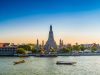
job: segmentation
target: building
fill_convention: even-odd
[[[10,43],[0,43],[0,47],[6,47],[10,45]]]
[[[99,48],[100,50],[100,45],[98,44],[92,43],[94,44],[80,44],[82,45],[86,48],[88,48],[86,49],[90,48],[95,44],[98,50]]]
[[[57,48],[56,42],[55,42],[53,33],[52,26],[53,25],[50,25],[50,29],[48,39],[45,45],[45,49],[47,52],[51,52],[50,51],[51,48],[56,50]]]
[[[10,46],[10,43],[0,43],[0,56],[13,56],[16,52],[17,46],[15,45],[11,46],[13,45]]]

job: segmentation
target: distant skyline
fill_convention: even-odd
[[[80,43],[93,43],[95,42],[100,44],[100,0],[0,0],[0,42],[4,42],[23,43],[36,43],[37,37],[41,43],[43,39],[46,43],[48,37],[49,29],[50,24],[52,24],[54,33],[54,38],[57,43],[58,44],[59,44],[59,40],[60,38],[65,41],[64,42],[65,44],[69,43],[73,44],[77,42]]]

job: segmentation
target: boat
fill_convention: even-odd
[[[22,63],[25,63],[25,60],[19,60],[21,61],[16,61],[15,60],[14,65]]]
[[[71,65],[76,64],[76,62],[72,62],[62,61],[57,61],[56,64],[59,65]]]

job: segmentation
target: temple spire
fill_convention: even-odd
[[[52,31],[52,25],[50,25],[50,31]]]
[[[62,44],[62,40],[60,38],[59,43],[60,46]]]
[[[42,46],[44,46],[44,39],[42,42]]]
[[[39,50],[39,40],[37,39],[36,49]]]
[[[39,42],[37,38],[37,46],[39,46]]]
[[[45,45],[45,49],[49,52],[50,48],[51,47],[55,49],[57,48],[56,42],[55,42],[53,34],[52,25],[50,25],[50,29],[48,39]]]

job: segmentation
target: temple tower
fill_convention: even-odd
[[[51,48],[52,48],[56,50],[57,48],[56,42],[55,42],[53,33],[52,26],[51,24],[50,27],[49,36],[47,41],[45,45],[45,48],[48,52],[50,49]]]
[[[36,49],[39,50],[39,40],[37,39]]]

